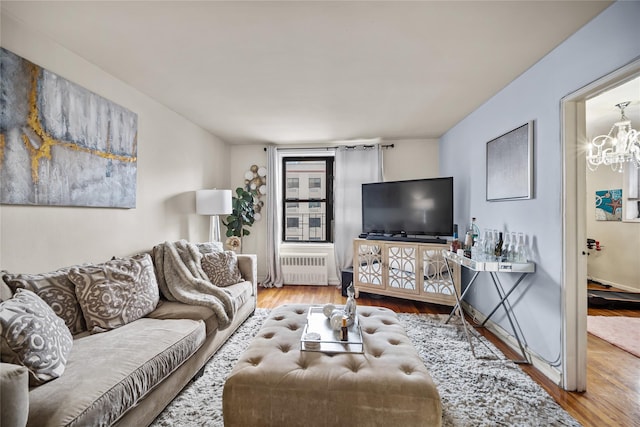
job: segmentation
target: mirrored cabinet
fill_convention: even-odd
[[[460,270],[459,266],[454,267],[452,271],[453,279],[448,273],[442,251],[449,249],[447,244],[403,242],[354,239],[354,286],[357,294],[361,292],[376,294],[453,306],[456,302],[454,289],[458,289]]]

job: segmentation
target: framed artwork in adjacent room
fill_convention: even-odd
[[[486,146],[486,201],[499,201],[525,199],[533,199],[533,126],[535,122],[531,121],[488,142]]]

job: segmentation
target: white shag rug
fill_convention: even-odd
[[[474,338],[475,350],[480,359],[473,356],[461,326],[454,324],[444,324],[445,316],[422,314],[410,314],[398,313],[399,317],[405,326],[407,333],[434,379],[441,397],[443,410],[443,426],[577,426],[581,425],[563,409],[536,383],[513,362],[507,359],[493,345],[483,338]],[[204,375],[188,385],[158,417],[152,427],[184,427],[199,426],[222,427],[222,393],[224,382],[238,358],[247,347],[268,315],[268,309],[257,309],[255,315],[248,319],[217,352],[206,366]]]

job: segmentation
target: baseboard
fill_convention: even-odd
[[[611,286],[624,291],[633,292],[640,292],[640,289],[621,284],[613,282],[603,279],[589,276],[589,279],[599,283],[603,285],[606,285]]]
[[[562,388],[562,372],[557,368],[551,365],[545,360],[528,348],[525,348],[525,352],[534,367],[558,386]],[[521,354],[516,338],[511,335],[499,325],[491,320],[488,320],[485,327],[518,354]],[[481,323],[486,319],[485,315],[466,302],[462,302],[465,312],[477,321],[477,323]]]

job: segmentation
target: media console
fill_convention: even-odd
[[[354,254],[353,281],[357,297],[360,291],[373,294],[383,295],[453,306],[456,304],[456,289],[459,294],[460,274],[460,266],[452,266],[450,276],[442,252],[448,250],[447,242],[437,243],[429,243],[414,241],[401,241],[384,239],[398,236],[377,236],[384,238],[380,239],[367,238],[354,240]]]

